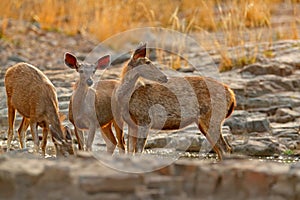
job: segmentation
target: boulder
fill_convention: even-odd
[[[284,123],[291,122],[295,120],[296,118],[300,117],[300,113],[291,109],[292,108],[280,108],[276,111],[275,115],[269,118],[271,122]]]
[[[24,156],[13,155],[15,156],[0,156],[0,199],[43,199],[46,195],[48,199],[85,199],[89,200],[98,199],[197,199],[283,199],[299,199],[299,185],[300,179],[299,166],[295,164],[291,166],[273,162],[262,162],[257,160],[241,159],[238,160],[234,159],[225,160],[220,163],[215,163],[183,159],[172,162],[157,170],[153,170],[146,173],[126,173],[107,167],[106,164],[95,159],[90,154],[90,158],[82,157],[63,159],[48,160],[44,159],[31,159]],[[134,168],[141,163],[146,163],[149,167],[157,162],[155,158],[149,158],[125,156],[111,156],[102,154],[104,160],[110,163],[118,163],[124,168],[132,167]]]
[[[293,72],[293,67],[289,65],[277,62],[270,62],[272,63],[265,64],[257,63],[249,65],[243,68],[240,72],[243,75],[252,75],[256,76],[261,75],[273,74],[279,76],[288,76],[292,74]]]
[[[225,121],[224,125],[229,126],[231,130],[232,134],[245,134],[255,132],[269,132],[270,130],[270,124],[266,114],[260,113],[252,113],[245,111],[240,111],[238,110],[233,112],[232,116]]]
[[[273,156],[276,154],[281,154],[287,150],[287,149],[284,145],[280,144],[278,140],[274,137],[270,136],[265,136],[267,137],[250,137],[245,140],[243,144],[238,144],[234,142],[232,144],[233,148],[233,152],[235,153],[252,156]]]

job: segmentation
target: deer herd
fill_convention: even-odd
[[[62,126],[64,118],[59,112],[58,101],[55,87],[43,72],[28,63],[19,63],[9,68],[6,72],[4,81],[7,95],[8,119],[7,151],[11,150],[11,144],[14,134],[14,124],[16,111],[22,116],[22,120],[17,131],[18,132],[20,148],[26,148],[25,133],[29,126],[34,145],[34,152],[38,153],[40,146],[38,127],[42,127],[42,134],[41,149],[44,156],[49,132],[56,149],[56,154],[66,156],[75,152],[72,137],[74,133],[78,145],[76,149],[81,150],[92,151],[92,145],[98,127],[106,144],[107,153],[113,154],[117,146],[120,154],[127,152],[131,154],[143,153],[150,130],[178,130],[195,123],[221,161],[225,152],[231,152],[231,147],[222,136],[221,128],[224,120],[230,116],[236,104],[234,93],[228,86],[211,78],[202,76],[176,77],[168,77],[153,64],[146,56],[147,44],[140,44],[133,52],[129,60],[123,67],[119,80],[94,80],[96,70],[103,70],[110,65],[111,61],[110,55],[103,56],[95,63],[85,63],[78,60],[75,55],[67,52],[64,57],[64,64],[78,73],[79,79],[76,83],[69,104],[69,121],[75,126],[72,132],[68,126]],[[128,127],[127,142],[127,149],[125,145],[125,140],[123,128],[126,123]]]

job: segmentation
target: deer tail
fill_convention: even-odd
[[[234,109],[236,106],[236,101],[234,93],[230,88],[228,88],[229,94],[230,95],[229,100],[230,104],[226,117],[227,118],[233,113]]]

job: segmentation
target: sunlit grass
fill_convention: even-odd
[[[294,17],[291,21],[284,25],[288,27],[282,30],[272,26],[272,17],[275,13],[280,11],[281,2],[289,6],[297,5],[298,1],[293,0],[289,1],[277,0],[247,0],[243,1],[237,0],[162,0],[158,1],[152,0],[137,1],[133,0],[22,0],[2,0],[0,3],[0,18],[4,19],[1,26],[0,37],[4,37],[8,18],[25,20],[37,23],[44,29],[60,31],[71,35],[79,33],[88,33],[93,35],[101,41],[113,35],[129,29],[147,26],[156,26],[170,28],[185,33],[222,33],[222,37],[213,38],[213,45],[210,44],[206,47],[218,50],[222,58],[220,70],[228,70],[240,64],[241,65],[251,62],[255,62],[255,52],[248,58],[241,56],[240,63],[234,62],[228,57],[228,53],[225,47],[242,46],[250,42],[254,43],[284,39],[299,39],[298,27],[300,22],[297,7],[294,7],[293,12],[289,14]],[[172,66],[178,67],[178,63],[171,63]],[[180,62],[180,60],[173,58],[174,62]],[[205,40],[201,41],[205,45]]]

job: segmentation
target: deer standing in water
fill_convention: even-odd
[[[123,133],[123,126],[118,126],[113,117],[111,109],[111,96],[118,82],[114,80],[101,80],[95,83],[95,88],[92,88],[93,82],[92,78],[97,69],[103,69],[110,64],[110,56],[105,56],[101,58],[94,64],[84,63],[80,63],[75,56],[69,53],[65,53],[65,64],[72,69],[74,69],[78,72],[80,76],[79,80],[76,84],[75,88],[70,100],[69,109],[69,119],[75,128],[75,133],[78,143],[78,149],[84,150],[83,135],[82,131],[89,130],[88,138],[85,144],[88,151],[91,151],[96,129],[100,126],[102,135],[107,145],[107,152],[111,154],[114,152],[116,145],[118,146],[120,154],[125,152],[125,143]],[[118,144],[112,131],[112,125],[114,126],[116,133]]]
[[[70,133],[66,127],[63,132],[63,130],[60,119],[56,89],[49,79],[37,68],[27,63],[19,63],[7,69],[5,76],[5,85],[7,97],[8,115],[8,119],[9,127],[8,131],[7,150],[8,152],[10,148],[14,133],[14,125],[16,110],[23,116],[18,132],[20,144],[20,148],[25,148],[25,132],[30,125],[30,128],[34,143],[34,149],[37,153],[39,148],[38,126],[42,126],[43,130],[42,144],[41,146],[43,155],[45,155],[45,150],[47,142],[47,136],[50,129],[52,137],[57,149],[57,153],[65,155],[70,154],[74,154],[72,146],[72,142]]]
[[[142,84],[137,86],[135,81],[140,77],[150,72],[146,69],[153,66],[152,62],[146,57],[146,45],[141,45],[134,53],[128,64],[124,66],[121,79],[121,84],[118,90],[119,95],[116,95],[116,101],[115,105],[119,105],[124,108],[118,108],[116,113],[119,113],[128,125],[128,151],[132,153],[142,153],[150,129],[165,130],[177,130],[185,127],[195,122],[201,132],[202,132],[217,154],[221,161],[224,149],[230,152],[231,148],[221,135],[221,127],[223,122],[233,111],[236,104],[234,93],[228,86],[210,78],[198,76],[194,77],[178,77],[170,78],[165,84],[153,83]],[[140,73],[133,73],[137,71]]]

